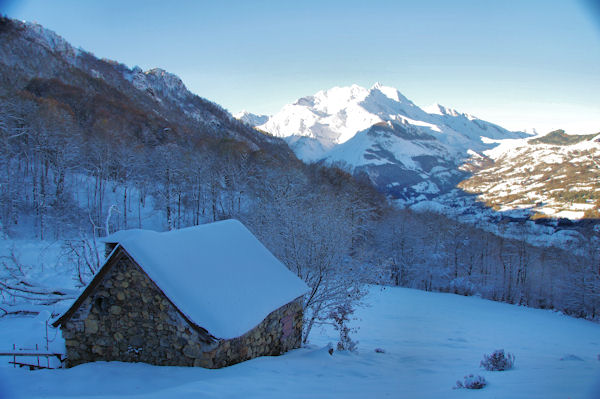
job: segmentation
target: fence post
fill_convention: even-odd
[[[49,346],[48,329],[48,320],[46,320],[45,322],[46,338],[46,352],[49,352]],[[48,355],[47,357],[46,355],[47,363],[48,368],[50,368],[49,359]]]

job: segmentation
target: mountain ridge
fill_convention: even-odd
[[[311,96],[305,96],[288,105],[256,128],[285,139],[298,157],[306,162],[318,162],[344,164],[349,169],[358,173],[365,172],[379,189],[394,198],[412,199],[446,191],[456,185],[465,175],[459,168],[460,164],[469,157],[471,150],[480,153],[495,146],[491,140],[528,137],[526,133],[509,131],[495,124],[484,121],[474,116],[439,105],[428,112],[419,107],[395,88],[376,83],[369,89],[356,85],[322,90]]]
[[[59,81],[74,87],[79,87],[87,100],[99,97],[99,92],[111,101],[120,101],[129,96],[125,102],[139,111],[152,116],[160,125],[159,130],[167,129],[175,135],[179,135],[183,139],[192,131],[196,131],[218,140],[228,137],[242,141],[254,150],[272,146],[279,147],[279,153],[283,156],[292,155],[286,145],[276,138],[268,135],[257,134],[255,130],[240,122],[219,105],[190,92],[179,77],[159,68],[143,71],[138,67],[131,68],[112,60],[96,58],[93,54],[81,49],[76,49],[58,34],[35,23],[19,21],[4,17],[0,19],[0,34],[2,38],[0,45],[0,67],[7,72],[2,74],[3,81],[0,85],[0,95],[10,95],[20,90],[27,91],[27,87],[32,79],[45,82]]]
[[[374,185],[383,193],[408,205],[433,200],[455,208],[457,198],[475,194],[480,201],[497,210],[529,211],[532,216],[579,218],[598,216],[600,207],[600,189],[595,182],[595,172],[600,164],[597,160],[600,146],[596,145],[600,134],[586,135],[567,134],[562,130],[541,134],[509,131],[496,124],[481,120],[475,116],[438,104],[420,108],[395,89],[377,83],[368,89],[355,85],[322,90],[311,96],[305,96],[286,106],[258,128],[284,138],[298,157],[306,162],[318,162],[334,164],[358,174],[366,174]],[[536,172],[532,177],[522,173],[525,166]],[[561,187],[568,192],[577,192],[557,195],[556,190]],[[557,175],[548,174],[543,170],[555,170]],[[559,162],[567,166],[556,169]],[[524,186],[520,184],[521,180],[529,183]]]
[[[305,96],[290,104],[284,106],[281,111],[271,116],[267,122],[256,127],[279,137],[288,137],[294,135],[299,135],[318,139],[326,147],[346,142],[358,132],[369,128],[376,123],[388,121],[405,121],[423,128],[429,128],[440,133],[452,128],[452,120],[456,119],[464,125],[471,121],[473,126],[466,126],[472,130],[477,130],[485,137],[494,139],[524,137],[522,132],[511,132],[495,124],[484,121],[474,116],[439,105],[430,113],[417,106],[395,88],[376,83],[369,89],[356,85],[322,90],[311,96]],[[453,133],[466,134],[462,125],[463,131]],[[468,137],[470,141],[476,137]]]

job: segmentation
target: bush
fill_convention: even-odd
[[[460,277],[452,280],[449,285],[449,291],[453,293],[465,296],[472,296],[476,293],[477,289],[475,285],[465,277]]]
[[[358,342],[351,339],[349,334],[356,332],[357,328],[350,328],[347,324],[350,320],[351,315],[354,313],[354,309],[351,304],[346,303],[337,306],[336,308],[329,313],[328,318],[333,319],[334,321],[333,327],[339,332],[340,338],[337,344],[337,350],[340,351],[347,350],[352,352],[356,351]]]
[[[478,376],[470,375],[464,377],[464,381],[458,380],[454,389],[460,389],[464,388],[469,389],[480,389],[484,388],[487,384],[487,382],[484,377],[477,375]]]
[[[484,355],[484,359],[481,361],[480,366],[489,371],[502,371],[511,369],[514,365],[515,360],[515,356],[509,353],[505,354],[504,349],[494,351],[491,355]]]

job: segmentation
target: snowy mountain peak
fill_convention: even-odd
[[[436,136],[441,140],[465,153],[469,149],[479,151],[488,147],[482,142],[481,137],[496,139],[503,138],[515,138],[510,132],[495,125],[481,120],[477,118],[437,104],[426,111],[420,108],[394,88],[376,83],[369,89],[354,85],[318,91],[315,95],[303,97],[291,104],[287,105],[258,128],[280,137],[303,136],[318,140],[325,149],[344,143],[353,137],[356,133],[365,130],[378,123],[386,121],[396,121],[413,125],[427,133]]]
[[[312,104],[317,110],[329,113],[335,113],[349,106],[350,104],[359,102],[363,100],[368,96],[369,92],[368,90],[357,85],[353,85],[348,87],[334,87],[328,90],[320,91],[313,96],[305,97],[297,102],[297,104],[302,104],[301,101],[304,100],[303,104],[308,104],[312,99]]]
[[[397,102],[408,101],[408,99],[401,94],[398,90],[392,87],[387,86],[383,86],[381,83],[377,82],[371,87],[370,92],[378,91],[390,99]]]
[[[243,110],[233,115],[234,118],[255,127],[263,124],[268,121],[269,117],[268,115],[262,115],[254,114],[245,110]]]
[[[323,148],[329,148],[334,145],[346,142],[358,132],[367,129],[377,123],[393,120],[402,121],[398,116],[406,117],[411,120],[421,118],[423,113],[418,107],[400,93],[397,89],[377,83],[368,89],[355,84],[344,87],[335,87],[317,92],[315,95],[303,97],[291,104],[287,105],[278,113],[258,127],[278,137],[303,136],[318,140]]]
[[[525,134],[518,132],[511,132],[496,125],[467,114],[436,104],[426,110],[420,108],[394,88],[376,83],[369,89],[356,85],[321,90],[314,95],[303,97],[283,109],[258,127],[276,136],[284,137],[298,157],[307,162],[323,161],[328,162],[342,162],[352,168],[366,170],[378,187],[398,197],[406,197],[415,193],[431,194],[449,189],[463,176],[457,167],[474,152],[479,153],[496,145],[494,140],[522,138]]]

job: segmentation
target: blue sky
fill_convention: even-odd
[[[322,89],[353,84],[369,87],[376,82],[395,87],[419,106],[436,102],[473,114],[511,129],[538,128],[541,132],[563,127],[570,133],[600,132],[600,10],[592,0],[509,0],[339,1],[146,1],[0,0],[1,11],[10,17],[38,22],[99,57],[114,59],[131,67],[137,65],[145,69],[161,67],[180,76],[191,91],[218,103],[233,112],[245,109],[257,113],[275,113],[285,104]]]

